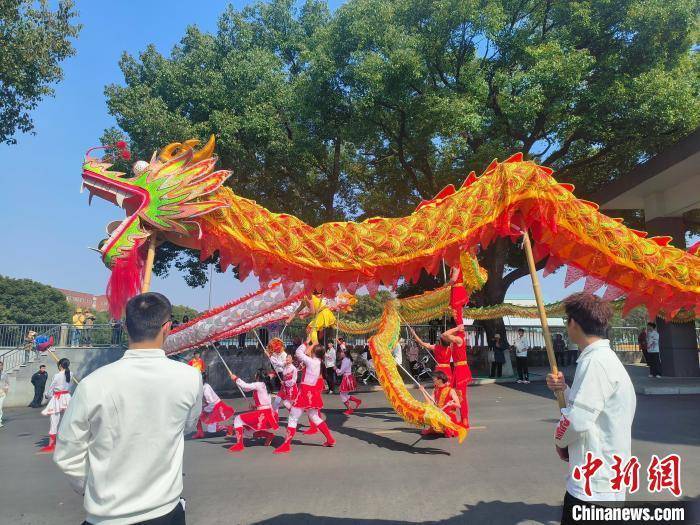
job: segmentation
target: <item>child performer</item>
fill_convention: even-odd
[[[361,404],[361,400],[354,396],[350,395],[357,387],[356,380],[352,372],[352,360],[349,353],[345,350],[340,351],[341,364],[340,368],[336,369],[336,373],[342,376],[342,381],[340,387],[340,397],[347,409],[344,413],[346,415],[351,415]],[[350,402],[356,403],[354,409],[350,405]]]
[[[279,338],[275,337],[269,341],[267,348],[263,349],[269,360],[274,372],[275,372],[274,385],[279,385],[280,390],[281,388],[280,382],[283,371],[286,364],[286,360],[287,354],[286,354],[283,341]]]
[[[275,430],[279,427],[276,416],[272,409],[271,399],[264,382],[259,382],[247,383],[231,372],[230,374],[231,379],[244,391],[248,392],[253,391],[253,398],[255,405],[255,409],[235,416],[233,424],[237,440],[235,444],[228,449],[232,452],[242,451],[244,448],[243,435],[244,427],[254,430],[254,437],[261,437],[265,439],[265,446],[269,446],[274,438],[274,434],[269,429]]]
[[[450,382],[447,376],[444,372],[438,371],[433,374],[434,384],[434,392],[432,397],[423,386],[419,386],[420,390],[429,402],[433,402],[447,414],[454,423],[458,423],[456,412],[460,405],[457,394],[454,389],[450,386]],[[444,433],[444,437],[455,437],[458,435],[452,430],[446,429]],[[421,435],[427,435],[435,433],[434,429],[429,429],[422,430]]]
[[[200,439],[205,436],[205,432],[212,433],[222,430],[225,426],[223,423],[233,417],[235,410],[220,399],[213,389],[208,383],[208,372],[202,373],[203,385],[203,408],[199,419],[197,423],[197,431],[192,439]]]
[[[304,374],[299,395],[290,412],[287,428],[287,435],[283,444],[273,452],[277,454],[291,452],[291,442],[295,434],[298,420],[305,410],[313,427],[321,431],[326,439],[322,446],[329,447],[335,446],[335,441],[325,421],[320,417],[319,412],[323,407],[322,393],[323,389],[323,382],[320,377],[322,361],[326,352],[323,347],[307,340],[307,345],[296,349],[296,358],[305,365]]]
[[[282,403],[289,412],[292,408],[299,394],[299,389],[297,383],[298,371],[296,367],[294,366],[291,354],[286,354],[286,361],[282,373],[282,385],[278,393],[273,402],[273,409],[277,414]]]
[[[467,360],[466,335],[463,326],[458,326],[454,329],[447,331],[452,338],[452,350],[454,362],[454,367],[452,379],[452,385],[457,392],[460,403],[460,424],[468,429],[469,427],[469,409],[467,392],[468,386],[472,380],[472,374]]]
[[[71,375],[70,368],[70,360],[63,358],[57,362],[58,371],[54,376],[45,396],[49,401],[41,414],[50,416],[49,444],[39,450],[42,452],[51,453],[55,450],[56,436],[61,418],[68,406],[71,400],[70,387]]]

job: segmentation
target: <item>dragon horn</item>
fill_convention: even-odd
[[[200,161],[211,157],[213,153],[215,146],[215,136],[216,135],[212,134],[206,144],[202,148],[195,152],[193,157],[192,162],[195,163]]]
[[[173,156],[176,149],[183,145],[179,142],[175,142],[167,145],[163,147],[158,157],[162,161],[166,161],[170,160]]]

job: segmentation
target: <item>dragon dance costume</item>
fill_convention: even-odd
[[[453,376],[451,365],[452,357],[452,345],[444,346],[440,341],[434,345],[433,351],[436,362],[435,371],[440,371],[446,374],[450,383]]]
[[[357,383],[353,373],[352,372],[352,362],[348,357],[344,357],[341,363],[341,367],[335,372],[343,377],[340,386],[340,396],[342,401],[346,407],[345,415],[351,415],[361,404],[361,399],[351,395],[357,388]],[[355,407],[353,409],[350,405],[350,402],[355,403]]]
[[[469,417],[468,419],[469,408],[467,391],[469,383],[472,381],[472,374],[467,359],[466,338],[466,334],[459,339],[463,340],[461,344],[453,344],[452,348],[454,363],[454,367],[451,382],[457,393],[460,403],[461,424],[467,428],[469,427]]]
[[[333,313],[328,307],[323,298],[313,293],[310,298],[307,299],[313,318],[307,327],[309,333],[312,341],[315,345],[319,343],[318,332],[335,325],[336,319]]]
[[[223,402],[210,385],[206,381],[203,385],[203,408],[197,426],[197,431],[193,438],[194,439],[204,438],[204,431],[212,433],[219,431],[225,428],[224,422],[234,416],[235,410],[230,406]]]

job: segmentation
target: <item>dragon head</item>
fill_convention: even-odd
[[[232,173],[224,170],[213,171],[217,158],[213,153],[216,138],[212,135],[207,143],[199,150],[194,149],[199,140],[189,140],[182,143],[172,143],[152,155],[151,162],[139,161],[132,166],[133,175],[111,171],[112,163],[89,156],[94,149],[106,149],[112,146],[91,148],[86,154],[82,170],[83,185],[90,193],[90,200],[96,195],[124,209],[126,217],[107,226],[108,237],[99,244],[98,249],[106,266],[111,269],[121,259],[127,258],[142,245],[149,235],[158,231],[178,236],[183,239],[200,236],[199,225],[191,219],[225,206],[225,202],[200,199],[217,190]]]

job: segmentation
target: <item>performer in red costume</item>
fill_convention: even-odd
[[[452,377],[451,361],[452,359],[452,347],[453,339],[449,331],[441,334],[438,343],[434,345],[425,342],[421,340],[412,327],[408,326],[409,329],[416,342],[433,353],[436,364],[435,370],[445,373],[451,383]]]
[[[200,373],[204,373],[206,369],[206,365],[201,356],[201,350],[195,350],[192,359],[188,360],[188,365],[192,366],[198,369]]]
[[[274,434],[268,430],[275,430],[279,428],[277,418],[272,408],[270,396],[264,383],[262,382],[247,383],[231,372],[230,374],[231,379],[244,391],[248,392],[253,391],[253,398],[255,405],[255,409],[235,416],[233,424],[237,440],[235,444],[227,450],[233,452],[242,451],[244,448],[243,435],[244,427],[254,431],[254,438],[265,438],[265,446],[269,446],[274,438]]]
[[[318,429],[327,438],[322,446],[329,447],[335,446],[335,441],[327,425],[320,416],[319,412],[323,407],[322,393],[323,389],[323,381],[320,375],[322,363],[325,353],[325,349],[308,340],[305,345],[300,345],[296,351],[296,357],[304,366],[304,374],[299,395],[290,412],[287,428],[287,435],[283,444],[273,452],[278,454],[291,452],[291,442],[295,434],[299,418],[305,410],[308,414],[309,419],[314,428]]]
[[[352,360],[347,350],[341,350],[340,353],[341,363],[341,367],[336,369],[336,373],[342,377],[342,381],[340,387],[340,397],[347,409],[344,413],[346,415],[351,415],[361,404],[361,400],[350,394],[357,389],[357,385],[356,380],[352,372]],[[356,404],[354,408],[350,406],[351,402]]]
[[[449,283],[451,287],[450,292],[450,305],[452,309],[454,320],[457,326],[463,326],[463,311],[464,307],[469,301],[469,296],[465,287],[463,277],[462,267],[458,265],[451,268],[450,278]]]
[[[233,417],[235,410],[221,400],[207,381],[207,372],[202,373],[203,387],[203,406],[201,414],[197,424],[197,431],[192,439],[200,439],[205,437],[205,431],[210,433],[217,432],[225,428],[224,422]],[[230,427],[228,432],[231,433]]]
[[[472,380],[472,374],[467,359],[466,333],[463,326],[459,326],[447,332],[452,338],[452,353],[454,361],[453,366],[452,386],[455,388],[460,402],[460,424],[466,428],[469,428],[469,409],[467,392],[468,386]]]
[[[419,387],[421,391],[429,402],[433,402],[447,414],[454,423],[458,423],[457,416],[457,410],[460,405],[457,392],[451,386],[447,376],[444,372],[437,371],[433,374],[434,384],[434,391],[432,396],[427,392],[423,386]],[[444,437],[456,437],[457,433],[453,430],[447,429],[444,433]],[[426,435],[434,434],[436,432],[429,428],[422,431],[421,434]]]

